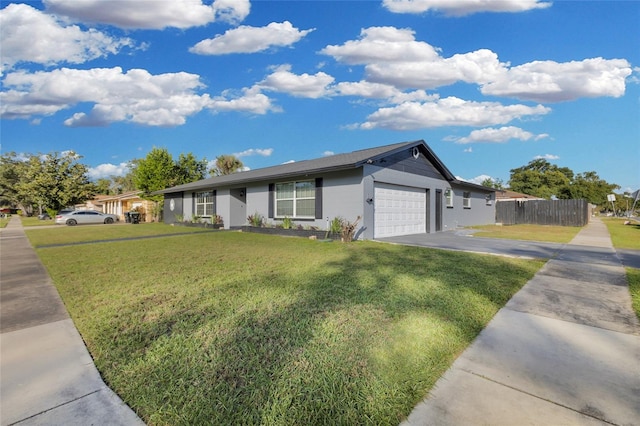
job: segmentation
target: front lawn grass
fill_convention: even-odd
[[[623,249],[627,249],[640,250],[640,222],[636,221],[629,225],[624,225],[624,223],[629,220],[625,218],[602,218],[603,222],[607,225],[613,244],[616,248]]]
[[[172,226],[161,223],[147,223],[145,224],[81,225],[73,226],[59,225],[54,228],[40,229],[30,229],[26,228],[25,232],[31,243],[35,248],[45,245],[72,244],[72,243],[105,241],[129,238],[135,238],[173,234],[200,232],[220,232],[218,231],[205,231],[201,228],[194,228],[178,226]]]
[[[25,216],[20,216],[20,219],[23,227],[35,227],[55,225],[55,220],[50,219],[46,220],[41,220],[34,216],[29,217]]]
[[[628,282],[629,284],[629,288],[632,300],[632,306],[638,318],[640,319],[640,269],[632,268],[626,268]]]
[[[237,424],[295,425],[306,424],[356,425],[397,425],[427,393],[434,383],[499,310],[542,266],[541,262],[366,242],[344,244],[244,233],[213,232],[163,238],[38,249],[39,253],[106,382],[150,425]]]
[[[480,230],[472,235],[479,237],[498,238],[518,240],[539,241],[561,243],[568,243],[573,239],[582,228],[577,227],[542,225],[522,224],[516,225],[491,225],[473,226],[470,228]]]

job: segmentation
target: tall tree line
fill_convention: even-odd
[[[241,171],[244,167],[241,161],[232,155],[220,155],[211,169],[207,171],[208,163],[206,159],[199,159],[191,153],[182,153],[175,160],[167,149],[154,147],[144,158],[131,160],[128,164],[128,172],[123,176],[112,176],[91,181],[88,176],[88,167],[80,162],[83,157],[71,151],[60,153],[56,152],[45,154],[18,154],[13,152],[0,155],[0,206],[18,207],[28,215],[47,212],[52,214],[63,208],[83,203],[98,194],[114,195],[130,191],[141,191],[141,197],[155,201],[158,207],[154,213],[158,217],[160,202],[163,196],[152,193],[169,187],[204,179],[208,173],[218,176]]]

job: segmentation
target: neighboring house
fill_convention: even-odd
[[[98,211],[102,212],[104,207],[104,200],[111,197],[107,195],[96,195],[92,200],[88,200],[84,203],[74,205],[73,207],[77,210],[91,210]]]
[[[216,177],[174,187],[157,192],[165,195],[164,210],[164,221],[171,224],[179,220],[189,220],[195,215],[202,218],[209,218],[213,215],[221,215],[226,229],[247,225],[247,216],[259,213],[271,224],[279,224],[286,217],[293,219],[296,224],[327,229],[329,221],[338,216],[352,222],[361,217],[355,238],[368,239],[419,233],[431,233],[468,225],[491,224],[495,222],[494,189],[457,180],[423,140],[379,147]]]
[[[503,201],[519,201],[540,200],[545,200],[543,198],[513,191],[509,189],[496,189],[496,202]]]
[[[105,213],[118,215],[120,221],[125,221],[125,213],[136,211],[141,213],[141,222],[152,222],[153,220],[152,210],[153,206],[153,201],[140,198],[141,191],[132,191],[107,197],[102,199],[103,207],[103,212]]]

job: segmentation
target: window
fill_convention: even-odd
[[[315,185],[314,181],[302,181],[298,182],[279,183],[275,185],[275,217],[315,218]]]
[[[446,189],[444,193],[446,207],[453,207],[453,191],[450,189]]]
[[[464,191],[466,192],[463,192],[463,208],[467,208],[467,209],[471,208],[471,194],[472,193]]]
[[[213,191],[207,191],[205,192],[200,192],[195,194],[195,215],[203,217],[210,216],[214,215],[214,195]]]

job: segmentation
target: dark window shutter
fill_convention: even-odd
[[[274,203],[275,189],[275,185],[276,184],[272,183],[268,185],[268,218],[274,218]]]
[[[192,209],[191,213],[193,215],[191,216],[196,215],[196,194],[194,191],[192,194]]]
[[[315,183],[315,219],[323,219],[323,207],[322,209],[323,201],[322,197],[323,191],[323,178],[316,178]]]
[[[217,215],[217,190],[213,190],[212,192],[213,202],[213,210],[212,214],[215,215]]]

